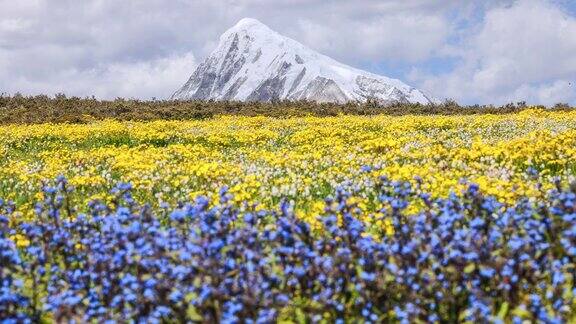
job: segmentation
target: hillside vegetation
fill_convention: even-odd
[[[462,106],[453,101],[447,101],[439,105],[399,104],[387,106],[380,105],[376,102],[337,104],[307,102],[303,101],[297,102],[286,101],[269,103],[255,102],[176,101],[162,100],[145,101],[133,99],[99,100],[91,98],[68,97],[64,95],[48,96],[4,96],[0,97],[0,124],[25,123],[39,123],[56,122],[85,123],[95,120],[109,119],[142,121],[157,120],[193,120],[210,118],[219,115],[286,117],[351,115],[376,115],[381,114],[398,116],[403,115],[456,115],[501,114],[519,112],[529,107],[523,102],[501,106]],[[558,104],[549,110],[561,111],[571,109],[567,104]]]

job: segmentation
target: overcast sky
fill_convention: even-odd
[[[102,98],[128,97],[139,98],[168,98],[192,73],[194,68],[216,45],[219,35],[243,17],[256,18],[275,30],[344,63],[373,72],[400,79],[438,98],[451,98],[463,103],[501,103],[523,101],[550,105],[559,102],[576,103],[576,0],[442,0],[171,0],[0,0],[0,93],[47,94],[61,93]]]

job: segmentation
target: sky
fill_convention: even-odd
[[[552,105],[558,103],[576,104],[576,1],[572,0],[325,0],[79,0],[0,0],[0,93],[8,94],[21,93],[26,95],[63,93],[67,95],[111,99],[118,97],[147,99],[168,97],[190,77],[196,65],[214,49],[221,34],[243,17],[256,18],[271,28],[316,50],[349,65],[401,80],[439,99],[452,99],[463,104],[500,104],[523,101],[533,104]]]

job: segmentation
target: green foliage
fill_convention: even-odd
[[[376,102],[337,104],[300,101],[296,102],[286,101],[269,103],[261,102],[182,101],[162,100],[145,101],[133,99],[98,100],[94,98],[67,97],[61,94],[51,97],[45,95],[33,96],[23,96],[18,94],[13,96],[0,95],[0,124],[30,123],[87,123],[94,120],[108,119],[145,121],[150,120],[186,120],[211,118],[216,115],[264,116],[279,118],[301,116],[371,115],[383,114],[392,115],[448,115],[499,114],[518,112],[529,107],[523,102],[498,106],[462,106],[450,100],[434,105],[408,104],[404,103],[384,106]],[[565,104],[557,104],[552,110],[568,110],[573,108]]]

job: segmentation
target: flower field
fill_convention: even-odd
[[[261,117],[216,117],[208,120],[135,122],[110,120],[79,124],[0,125],[0,287],[0,319],[19,321],[94,321],[113,320],[219,322],[448,322],[481,321],[510,322],[535,321],[563,323],[576,320],[576,112],[533,109],[511,114],[451,116],[356,116],[275,118]]]

